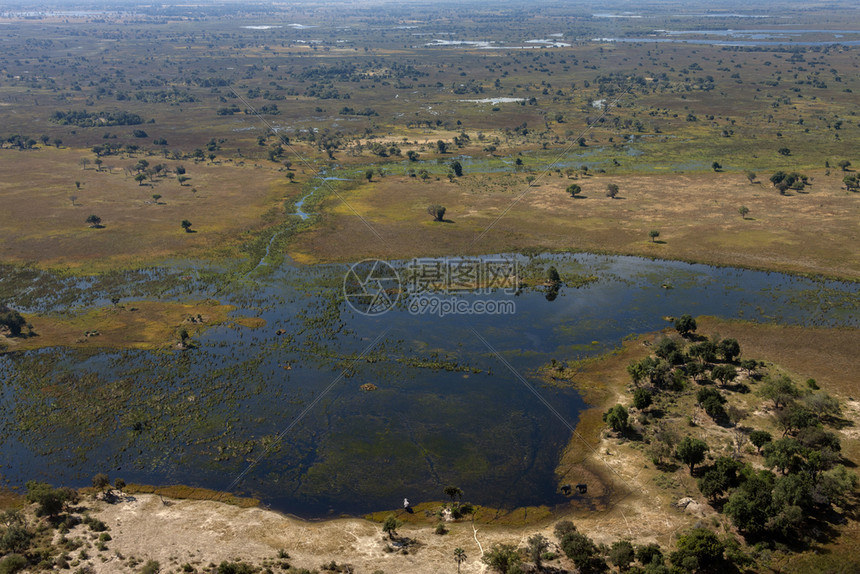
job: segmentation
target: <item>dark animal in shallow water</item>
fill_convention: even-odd
[[[587,485],[585,484],[578,484],[577,483],[576,488],[579,494],[585,494],[587,491]]]

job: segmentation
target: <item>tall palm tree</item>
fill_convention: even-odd
[[[460,567],[461,563],[465,561],[467,556],[465,552],[461,547],[456,547],[453,552],[455,559],[457,563],[458,570],[458,574],[460,573]]]

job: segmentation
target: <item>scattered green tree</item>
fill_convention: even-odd
[[[723,508],[724,512],[741,531],[755,535],[764,531],[769,518],[772,504],[772,492],[774,480],[774,475],[768,471],[748,471],[745,479],[740,486],[732,491],[727,502]]]
[[[191,229],[192,224],[189,220],[185,219],[181,221],[181,226],[186,233],[191,233]]]
[[[450,485],[444,487],[443,491],[445,495],[452,499],[452,503],[457,504],[462,499],[463,493],[462,489],[456,486]]]
[[[494,543],[490,550],[486,552],[481,560],[490,567],[503,574],[516,571],[521,561],[517,548],[513,545],[498,543]]]
[[[36,512],[37,516],[45,516],[52,519],[62,513],[67,503],[72,504],[76,503],[78,500],[77,492],[67,488],[59,488],[55,489],[49,484],[36,481],[30,481],[26,483],[27,493],[26,497],[27,501],[38,505]]]
[[[622,433],[626,431],[628,427],[628,413],[625,407],[619,404],[612,407],[603,415],[603,420],[613,431]]]
[[[841,408],[838,399],[824,392],[811,393],[803,397],[802,401],[805,407],[809,409],[811,412],[815,413],[819,420],[823,422],[841,415]],[[814,379],[809,379],[815,384]],[[817,387],[817,383],[813,386]]]
[[[620,572],[626,572],[629,568],[635,557],[634,549],[631,543],[625,540],[621,540],[613,543],[609,552],[609,561],[617,567]]]
[[[797,470],[801,468],[803,461],[804,448],[796,439],[789,437],[784,437],[768,443],[763,446],[762,453],[765,458],[764,464],[768,468],[775,468],[784,475],[791,471]]]
[[[92,479],[92,487],[102,492],[108,487],[110,486],[110,481],[109,476],[103,473],[99,473],[94,475]]]
[[[761,448],[768,443],[772,442],[772,436],[769,432],[760,430],[755,430],[750,433],[749,438],[750,442],[757,448],[757,452],[761,455]]]
[[[709,449],[708,445],[703,441],[699,439],[687,436],[683,438],[676,448],[676,458],[689,466],[691,477],[694,473],[695,466],[704,460],[705,456]]]
[[[800,396],[799,390],[793,382],[788,376],[784,375],[772,375],[765,378],[759,389],[759,394],[764,398],[773,401],[774,408],[778,409],[784,406],[790,401]]]
[[[560,546],[568,558],[572,560],[581,573],[602,572],[607,568],[605,562],[598,552],[597,548],[591,539],[584,535],[574,530],[565,534],[561,540]]]
[[[663,554],[658,544],[652,543],[651,544],[640,546],[636,548],[636,559],[643,565],[647,566],[651,565],[660,566],[664,565],[664,559]],[[649,570],[646,574],[651,574]]]
[[[749,376],[752,376],[758,367],[758,362],[753,359],[745,359],[740,361],[739,365],[742,369],[746,371]]]
[[[543,554],[549,549],[549,541],[541,534],[536,534],[528,538],[528,552],[530,560],[533,562],[539,572],[542,568],[542,560]]]
[[[703,364],[711,363],[717,360],[717,346],[713,341],[705,340],[706,341],[701,341],[692,345],[688,348],[688,353],[690,357],[699,358]]]
[[[720,341],[717,346],[717,350],[726,362],[733,362],[737,356],[739,356],[741,351],[740,346],[737,340],[733,338],[727,338]]]
[[[643,410],[652,404],[652,396],[651,392],[646,389],[642,388],[635,388],[633,395],[633,406],[639,410]]]
[[[568,520],[560,520],[554,527],[554,534],[559,541],[560,541],[568,534],[572,532],[576,532],[576,528],[572,521]]]
[[[101,218],[96,215],[92,214],[84,221],[92,228],[101,228]]]
[[[735,379],[737,375],[737,372],[734,366],[727,364],[722,364],[714,367],[711,372],[711,375],[714,380],[719,382],[724,385],[729,383]]]
[[[427,213],[434,217],[434,221],[440,222],[444,221],[444,217],[446,212],[446,208],[440,205],[432,205],[427,208]]]
[[[798,431],[810,427],[819,425],[818,417],[810,410],[803,405],[792,402],[787,407],[776,412],[775,415],[778,427],[783,430],[783,436],[790,434],[794,434]]]
[[[392,514],[387,516],[384,522],[383,521],[382,531],[388,535],[389,539],[393,539],[396,534],[396,530],[403,524]]]
[[[10,553],[0,559],[0,574],[14,574],[26,568],[29,564],[25,556],[17,553]]]
[[[663,359],[668,363],[675,365],[679,365],[684,363],[684,357],[681,348],[675,340],[669,337],[665,337],[660,340],[656,346],[655,353],[659,358]]]
[[[674,322],[674,326],[677,332],[683,337],[687,337],[696,331],[697,327],[695,319],[690,314],[684,314]]]
[[[719,497],[730,489],[736,487],[741,481],[739,473],[742,469],[743,465],[734,459],[726,456],[722,456],[717,458],[713,465],[698,479],[698,486],[703,495],[710,499],[713,503]]]
[[[746,217],[750,211],[746,206],[740,206],[738,209],[738,213],[743,217],[741,218],[746,219]]]
[[[656,242],[656,238],[660,236],[660,232],[657,230],[653,230],[649,231],[649,238],[650,236],[652,242]]]
[[[634,384],[638,386],[647,375],[648,373],[647,367],[644,361],[633,361],[627,366],[627,370]]]
[[[13,553],[17,553],[24,554],[29,548],[33,535],[22,522],[17,522],[9,525],[0,537],[0,553],[4,554]]]
[[[697,392],[697,401],[711,418],[717,421],[722,421],[727,418],[727,414],[723,406],[726,400],[718,390],[712,387],[704,387]]]
[[[724,554],[725,546],[713,532],[704,528],[696,528],[687,534],[680,536],[677,542],[677,550],[670,555],[671,564],[679,571],[688,572],[720,571],[720,565],[724,563]]]
[[[853,493],[857,486],[858,482],[858,478],[856,474],[850,471],[844,466],[840,464],[829,470],[822,472],[819,476],[817,484],[813,488],[812,495],[815,502],[821,504],[834,504],[844,507],[848,504],[849,496]]]

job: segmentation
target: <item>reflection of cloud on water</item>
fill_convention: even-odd
[[[525,49],[532,49],[554,47],[570,47],[571,44],[548,39],[530,40],[525,41],[526,44],[532,44],[527,46],[509,46],[495,45],[495,42],[491,41],[448,40],[437,39],[423,45],[426,47],[435,47],[456,46],[470,47],[487,50],[495,50],[514,49],[518,50]]]
[[[465,99],[457,100],[458,102],[481,103],[499,104],[500,103],[512,103],[523,102],[527,100],[524,98],[502,97],[498,97],[496,98],[472,99]]]
[[[640,19],[644,16],[631,12],[623,12],[621,13],[598,13],[592,14],[592,18],[607,18],[612,19],[621,18]]]
[[[255,30],[262,30],[279,29],[285,27],[282,25],[245,25],[240,27],[244,29]],[[296,29],[304,29],[315,28],[318,26],[310,25],[306,25],[295,23],[291,23],[286,25],[286,27]]]

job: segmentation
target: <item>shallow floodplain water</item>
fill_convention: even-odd
[[[350,309],[340,293],[346,265],[296,267],[286,264],[263,278],[220,286],[220,299],[238,306],[237,315],[262,316],[268,323],[258,330],[224,324],[197,338],[198,347],[187,351],[79,351],[59,349],[0,356],[0,460],[2,477],[13,486],[35,478],[56,484],[87,485],[93,473],[106,472],[129,482],[192,485],[256,496],[276,508],[311,518],[397,507],[401,500],[441,499],[443,485],[458,484],[473,503],[509,507],[560,502],[553,472],[570,433],[495,356],[499,353],[574,425],[585,404],[574,390],[543,387],[534,373],[552,359],[567,361],[608,351],[628,335],[667,327],[664,317],[686,313],[805,325],[859,325],[858,284],[820,281],[780,274],[633,258],[575,254],[517,258],[521,268],[541,269],[555,264],[563,278],[597,277],[580,288],[564,287],[552,302],[541,288],[528,288],[515,295],[501,291],[438,296],[515,302],[513,315],[414,315],[405,300],[386,314],[369,318]],[[208,296],[212,289],[195,279],[191,293],[165,292],[171,298]],[[377,390],[361,391],[364,383],[376,384]]]

